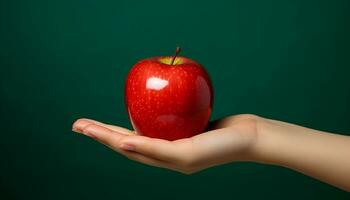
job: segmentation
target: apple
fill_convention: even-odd
[[[191,137],[202,132],[206,129],[212,111],[213,99],[213,91],[211,82],[208,74],[202,65],[191,59],[178,56],[181,48],[177,47],[175,56],[166,56],[154,57],[142,60],[135,64],[130,71],[127,77],[125,87],[125,102],[130,121],[135,130],[138,134],[154,138],[170,140],[174,140]]]

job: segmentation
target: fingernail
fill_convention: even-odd
[[[121,144],[120,147],[121,149],[129,151],[134,151],[135,150],[135,146],[128,144]]]

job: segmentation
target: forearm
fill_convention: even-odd
[[[254,153],[256,161],[266,163],[278,165],[293,169],[312,177],[344,189],[350,192],[350,137],[346,136],[333,134],[314,130],[278,121],[264,119],[259,125],[259,133]]]

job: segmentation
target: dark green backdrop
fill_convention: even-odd
[[[123,101],[123,90],[125,78],[130,67],[141,58],[172,54],[176,45],[183,46],[183,54],[202,63],[210,73],[215,89],[215,99],[213,119],[237,113],[252,113],[323,130],[346,134],[350,133],[349,113],[350,109],[349,51],[350,41],[350,2],[346,0],[330,1],[281,1],[277,0],[195,1],[178,0],[174,1],[60,0],[55,1],[35,0],[2,0],[0,4],[0,58],[1,84],[0,191],[1,199],[219,199],[256,199],[264,197],[271,199],[349,199],[348,193],[287,169],[250,163],[238,163],[217,167],[189,176],[132,162],[92,140],[71,132],[71,124],[77,118],[88,117],[124,126],[130,127]]]

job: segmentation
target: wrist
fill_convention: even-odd
[[[260,116],[256,123],[256,137],[255,141],[252,146],[250,154],[250,161],[267,164],[271,164],[278,165],[279,160],[278,162],[279,149],[283,148],[283,140],[286,138],[281,137],[281,136],[275,129],[276,123],[271,120],[261,117]]]
[[[304,142],[308,140],[307,138],[306,129],[298,126],[283,122],[279,121],[262,118],[258,125],[258,132],[256,141],[255,145],[253,149],[253,161],[259,163],[270,164],[289,167],[291,161],[293,161],[302,154],[307,152],[307,144]]]
[[[232,145],[235,149],[232,157],[232,161],[239,161],[260,162],[264,162],[265,158],[263,157],[268,157],[265,152],[265,150],[268,145],[266,145],[266,141],[268,126],[270,127],[269,120],[259,116],[248,114],[240,114],[242,115],[237,115],[233,117],[231,128],[235,138],[238,135],[239,138],[234,141],[240,141],[240,145]],[[238,153],[236,150],[237,146],[245,146]],[[241,134],[236,134],[240,132]]]

